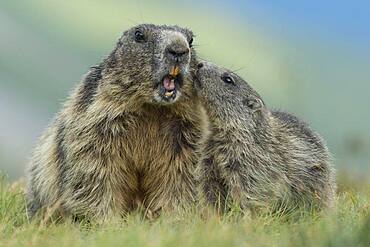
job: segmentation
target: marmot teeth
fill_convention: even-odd
[[[174,77],[176,77],[179,73],[179,67],[175,66],[174,65],[171,69],[169,74]]]
[[[174,91],[167,91],[166,93],[165,91],[165,96],[168,97],[172,96]]]

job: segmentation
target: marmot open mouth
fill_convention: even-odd
[[[167,75],[163,78],[162,82],[162,86],[164,90],[163,95],[166,97],[170,97],[177,93],[176,92],[175,78]]]
[[[171,68],[170,73],[164,76],[160,85],[160,93],[162,96],[164,98],[168,100],[177,98],[176,97],[177,87],[181,81],[181,75],[179,72],[179,68],[175,66]]]

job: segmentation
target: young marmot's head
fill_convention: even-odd
[[[142,24],[125,31],[119,40],[115,49],[106,61],[109,72],[107,76],[111,77],[112,94],[118,97],[122,96],[129,97],[137,102],[161,104],[169,104],[174,102],[183,97],[190,97],[193,89],[190,78],[190,64],[194,59],[195,53],[192,47],[193,35],[191,31],[177,26],[161,26],[150,24]]]
[[[265,118],[267,110],[263,101],[257,92],[249,86],[249,84],[240,77],[231,71],[217,66],[209,62],[203,61],[198,63],[198,68],[196,73],[196,77],[194,82],[195,88],[209,116],[211,122],[227,127],[226,125],[238,126],[239,124],[247,128],[255,126]]]

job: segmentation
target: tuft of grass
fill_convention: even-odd
[[[97,246],[215,246],[352,246],[365,247],[370,246],[370,189],[369,184],[357,182],[355,187],[351,187],[353,183],[346,178],[340,186],[342,188],[336,197],[337,205],[334,210],[324,213],[303,215],[297,219],[277,214],[264,213],[257,216],[243,215],[237,210],[233,210],[229,213],[222,216],[209,209],[192,208],[185,212],[178,212],[174,214],[164,214],[154,221],[145,220],[139,212],[130,214],[127,218],[102,225],[85,222],[74,222],[68,219],[63,222],[53,222],[47,225],[37,223],[37,220],[31,222],[27,219],[24,192],[24,187],[21,183],[9,184],[3,178],[0,182],[0,246]]]

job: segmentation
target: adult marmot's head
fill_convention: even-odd
[[[142,24],[125,31],[119,40],[115,49],[106,60],[106,75],[109,79],[111,88],[111,93],[115,98],[128,97],[138,103],[170,104],[182,98],[191,97],[193,89],[190,77],[191,66],[194,62],[195,53],[192,47],[193,35],[191,31],[177,26],[161,26],[150,24]]]

